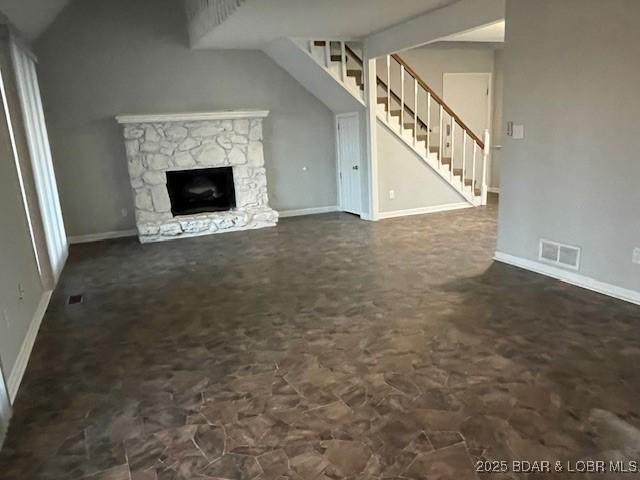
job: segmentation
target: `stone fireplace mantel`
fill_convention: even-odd
[[[130,179],[134,197],[137,227],[140,241],[144,243],[186,237],[273,226],[277,223],[278,215],[268,204],[267,181],[264,165],[262,124],[269,111],[229,111],[132,115],[120,115],[115,118],[123,127],[124,138]],[[233,174],[233,182],[229,181],[229,190],[235,189],[235,207],[225,211],[212,211],[185,215],[175,214],[167,186],[167,172],[210,169],[231,166]]]
[[[235,110],[229,111],[203,112],[179,113],[155,114],[143,114],[131,115],[125,114],[116,116],[116,120],[121,124],[151,123],[204,121],[265,118],[271,113],[267,110],[247,110],[245,111]]]

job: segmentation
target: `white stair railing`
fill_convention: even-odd
[[[419,76],[402,58],[395,54],[385,56],[386,78],[376,77],[378,92],[383,91],[385,112],[384,118],[408,144],[421,154],[426,161],[430,162],[451,185],[458,189],[468,200],[476,205],[487,205],[487,177],[490,137],[488,129],[483,132],[482,139],[475,134],[460,118]],[[364,79],[364,71],[362,59],[344,40],[309,40],[309,53],[339,80],[348,85],[355,77],[355,84],[362,90]],[[433,140],[438,141],[438,145],[432,145],[432,134],[437,124],[438,134]],[[420,99],[426,97],[426,112],[420,109]],[[433,102],[438,110],[432,126]],[[398,89],[392,88],[392,75],[399,84]],[[394,61],[399,68],[392,74],[392,65]],[[399,110],[392,110],[393,101],[399,105]],[[480,150],[482,164],[478,164],[478,150]],[[470,150],[468,141],[472,141],[472,153]],[[407,135],[406,129],[413,130]],[[437,153],[431,153],[432,147]],[[448,131],[445,136],[445,125]],[[470,181],[467,174],[471,174]]]
[[[346,45],[344,41],[340,41],[341,69],[342,79],[343,83],[345,83],[347,79],[347,62]]]
[[[418,129],[424,130],[425,143],[420,148],[426,147],[425,157],[429,158],[431,150],[432,116],[432,101],[438,106],[437,114],[438,128],[437,164],[441,171],[446,172],[449,181],[466,195],[470,195],[475,204],[485,205],[487,201],[487,166],[489,150],[489,131],[485,131],[481,140],[460,118],[419,76],[402,58],[395,54],[386,56],[386,83],[379,78],[378,82],[386,91],[386,120],[391,123],[392,113],[392,98],[399,104],[399,134],[404,137],[406,129],[412,129],[412,144],[416,149],[418,145]],[[391,66],[394,61],[399,67],[399,79],[394,73],[395,79],[400,81],[399,91],[394,92],[392,88],[392,71]],[[405,90],[405,80],[407,75],[413,80],[414,94],[407,97]],[[426,95],[426,113],[419,112],[418,100],[421,93]],[[481,153],[480,172],[476,166],[478,149]],[[406,113],[410,113],[414,124],[405,123]],[[472,158],[468,159],[470,151],[468,141],[472,142],[473,149]],[[471,173],[470,192],[467,184],[469,172]],[[446,154],[448,163],[443,162]],[[476,173],[480,173],[480,177],[476,178]],[[445,136],[445,125],[448,129]]]
[[[481,196],[481,204],[486,206],[487,202],[488,189],[487,184],[487,165],[490,148],[490,133],[488,129],[485,129],[484,134],[484,143],[483,156],[482,173]]]

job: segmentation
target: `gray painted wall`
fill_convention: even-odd
[[[494,48],[490,45],[464,44],[460,46],[449,43],[441,43],[404,51],[399,54],[425,81],[441,97],[443,93],[443,73],[478,73],[494,71]]]
[[[540,237],[582,247],[581,275],[640,292],[640,265],[632,264],[632,249],[640,246],[639,187],[640,171],[638,126],[640,71],[637,48],[640,43],[640,3],[635,0],[536,0],[509,0],[507,11],[507,35],[504,56],[505,79],[504,118],[525,125],[525,140],[514,140],[505,136],[504,144],[498,240],[498,251],[536,261]]]
[[[183,3],[173,0],[84,0],[74,2],[64,10],[36,44],[44,103],[68,235],[90,234],[134,228],[133,208],[121,131],[113,117],[121,113],[152,113],[250,108],[268,109],[272,112],[265,125],[265,154],[271,204],[277,211],[336,205],[335,137],[332,116],[330,111],[261,51],[193,51],[189,49]]]
[[[421,160],[419,156],[395,135],[388,130],[379,120],[377,126],[378,146],[378,168],[379,208],[380,212],[386,212],[444,205],[464,202],[466,201],[432,169]],[[389,196],[389,190],[395,190],[395,199],[391,200]]]

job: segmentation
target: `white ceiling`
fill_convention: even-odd
[[[69,2],[69,0],[0,0],[0,11],[6,15],[9,19],[28,40],[34,40],[51,24],[56,17]]]
[[[503,19],[502,21],[480,27],[476,29],[446,37],[442,40],[447,41],[470,42],[504,42],[505,34],[505,22]]]
[[[279,37],[331,38],[360,38],[404,21],[417,15],[454,3],[459,0],[272,0],[247,0],[223,23],[216,27],[197,42],[196,48],[260,48],[265,44]]]

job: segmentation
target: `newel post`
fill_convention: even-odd
[[[483,141],[484,139],[483,159],[482,166],[481,189],[481,204],[486,206],[487,202],[487,195],[488,191],[487,182],[487,165],[490,149],[490,134],[488,129],[485,129]]]

